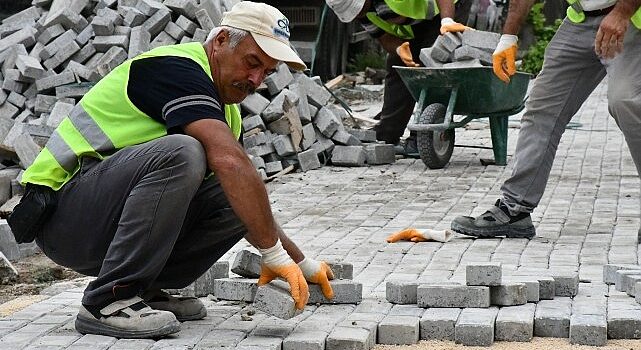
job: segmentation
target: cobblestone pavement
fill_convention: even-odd
[[[639,179],[623,138],[613,119],[608,116],[604,83],[591,96],[562,138],[546,192],[533,217],[538,233],[535,239],[493,239],[475,240],[458,235],[446,244],[436,242],[387,244],[384,239],[391,233],[407,227],[446,229],[455,216],[481,214],[498,198],[502,181],[510,174],[512,163],[505,167],[480,165],[479,158],[492,158],[491,150],[472,148],[456,148],[448,166],[441,170],[428,170],[420,160],[402,159],[392,165],[356,168],[324,167],[318,170],[289,175],[268,184],[273,211],[284,229],[309,257],[353,263],[355,280],[363,284],[364,301],[359,305],[309,306],[303,314],[285,322],[257,312],[250,321],[240,321],[246,306],[233,303],[204,300],[208,304],[209,316],[201,321],[184,323],[181,332],[176,336],[160,340],[119,340],[112,338],[77,334],[73,324],[82,289],[73,289],[35,304],[0,321],[0,349],[17,349],[24,346],[35,349],[108,349],[212,348],[237,345],[247,349],[281,349],[282,339],[305,338],[311,342],[357,319],[365,332],[366,346],[376,339],[375,326],[393,307],[385,301],[385,282],[392,280],[460,280],[465,274],[464,265],[469,262],[501,261],[505,270],[552,269],[579,271],[582,286],[608,290],[602,283],[602,265],[609,263],[638,263],[637,232],[639,228]],[[478,120],[465,130],[457,129],[457,144],[491,146],[488,123]],[[518,128],[509,128],[508,153],[513,154]],[[223,258],[229,260],[247,244],[243,240]],[[518,118],[512,117],[511,126],[518,125]],[[630,308],[635,304],[631,297]]]

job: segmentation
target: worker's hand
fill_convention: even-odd
[[[409,44],[409,42],[404,42],[404,43],[397,47],[396,50],[397,55],[399,56],[406,66],[411,67],[418,67],[419,65],[420,64],[415,63],[413,59]]]
[[[623,51],[623,46],[624,36],[627,30],[630,18],[622,14],[618,11],[612,10],[609,14],[605,16],[601,22],[595,38],[595,52],[600,58],[609,59],[613,58],[618,54]]]
[[[281,244],[279,239],[274,247],[259,250],[262,255],[262,260],[261,273],[258,282],[259,286],[265,285],[278,277],[285,279],[289,284],[292,298],[294,299],[296,308],[302,310],[306,304],[309,297],[309,293],[308,286],[301,270],[297,264],[291,259]]]
[[[305,278],[308,282],[320,285],[323,294],[327,299],[331,299],[335,296],[329,281],[335,278],[333,272],[327,263],[323,261],[317,261],[306,257],[304,260],[298,263],[299,266],[302,271]]]
[[[437,241],[442,242],[446,242],[450,240],[452,236],[452,232],[449,230],[435,230],[427,229],[422,232],[413,228],[408,228],[393,234],[388,237],[387,240],[388,243],[394,243],[402,240],[414,242]]]
[[[441,23],[440,32],[442,34],[444,34],[448,32],[462,32],[465,30],[471,29],[470,28],[460,23],[456,22],[451,18],[447,17],[441,19]]]
[[[500,36],[500,40],[493,54],[493,71],[497,77],[506,83],[509,83],[510,77],[516,73],[516,68],[515,61],[518,48],[517,44],[518,38],[516,35],[504,34]]]

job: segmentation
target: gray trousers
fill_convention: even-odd
[[[214,177],[203,180],[207,170],[205,153],[200,143],[192,137],[181,135],[170,135],[142,144],[122,149],[103,161],[85,158],[78,174],[58,192],[58,207],[37,237],[36,242],[48,257],[57,263],[84,274],[98,277],[86,288],[82,302],[88,305],[98,305],[112,300],[131,297],[142,291],[153,288],[182,288],[194,281],[245,235],[246,229],[233,212],[220,185]]]
[[[583,23],[576,24],[565,19],[546,49],[542,71],[535,81],[522,120],[516,148],[514,168],[510,178],[502,185],[503,201],[514,215],[519,212],[532,212],[539,203],[546,186],[560,139],[568,123],[591,93],[607,74],[609,78],[608,91],[608,109],[622,131],[638,171],[641,172],[641,32],[631,24],[624,38],[624,51],[611,60],[601,61],[594,51],[594,41],[600,23],[603,17],[587,17]]]

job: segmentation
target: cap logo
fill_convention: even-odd
[[[289,22],[287,18],[283,17],[283,18],[278,20],[277,23],[278,27],[274,27],[273,30],[274,34],[277,36],[283,37],[284,39],[288,40],[290,35],[289,32]]]

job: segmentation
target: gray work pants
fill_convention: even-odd
[[[217,180],[213,177],[203,180],[207,169],[205,153],[200,143],[192,137],[181,135],[170,135],[142,144],[122,149],[103,161],[85,158],[78,174],[58,192],[58,207],[37,237],[36,242],[48,257],[57,263],[84,274],[98,277],[86,288],[82,302],[88,305],[98,305],[116,299],[128,298],[150,288],[182,288],[192,283],[237,242],[243,237],[247,230],[233,212]]]
[[[608,91],[608,108],[623,133],[638,171],[641,172],[641,31],[630,24],[624,39],[624,51],[611,60],[602,62],[594,51],[594,41],[600,22],[604,17],[587,17],[583,23],[576,24],[565,19],[546,49],[542,71],[535,81],[522,120],[516,148],[514,168],[511,177],[502,185],[503,201],[514,215],[519,212],[532,212],[539,203],[546,186],[560,139],[568,123],[591,93],[607,74],[609,78]]]

